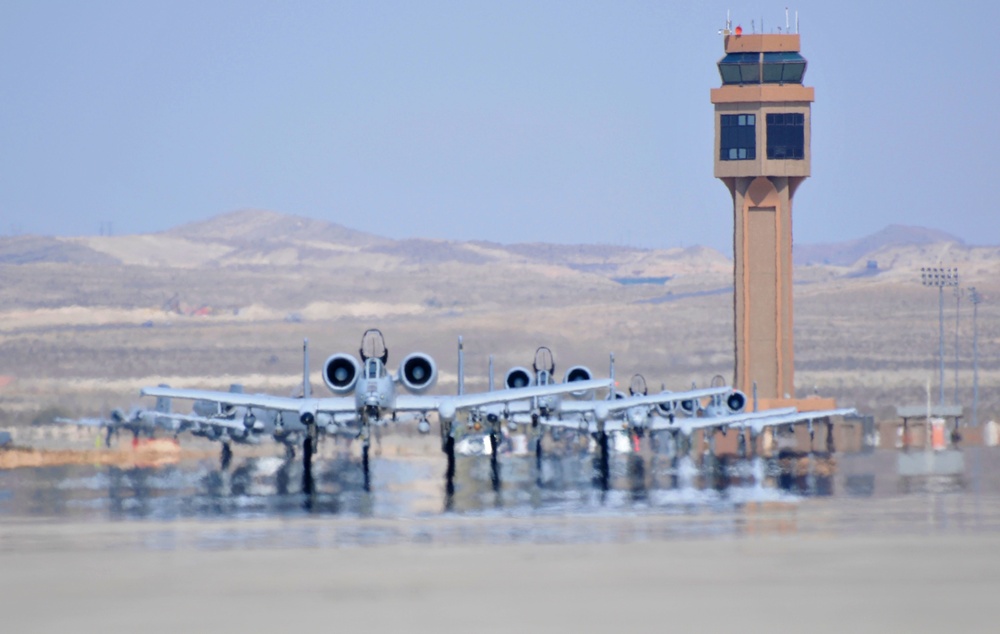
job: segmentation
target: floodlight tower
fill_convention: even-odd
[[[950,287],[959,288],[959,274],[957,268],[932,267],[921,267],[922,285],[926,287],[935,287],[939,289],[939,354],[940,372],[939,387],[940,391],[939,400],[939,405],[944,406],[944,328],[943,324],[944,298],[944,287]],[[957,371],[957,356],[956,358],[956,373]]]
[[[734,32],[724,31],[725,56],[717,62],[723,86],[710,91],[715,110],[714,175],[728,187],[733,200],[734,238],[735,386],[748,394],[755,383],[762,401],[794,399],[794,367],[792,285],[792,204],[795,191],[810,174],[811,104],[814,100],[814,88],[802,85],[807,62],[800,54],[799,34],[743,34],[738,26]]]

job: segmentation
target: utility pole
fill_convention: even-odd
[[[956,301],[955,328],[955,354],[954,377],[954,386],[953,405],[959,405],[959,350],[960,346],[959,341],[960,302],[963,291],[957,284],[954,289]]]
[[[940,364],[939,377],[939,405],[944,406],[944,342],[943,309],[944,305],[943,292],[944,287],[958,287],[958,268],[921,267],[922,284],[926,287],[936,287],[939,291],[939,360]]]
[[[977,321],[978,305],[982,302],[982,297],[977,291],[975,287],[969,287],[970,300],[973,305],[973,407],[973,426],[978,426],[978,336]]]

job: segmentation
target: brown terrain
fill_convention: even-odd
[[[363,329],[380,327],[396,362],[408,351],[423,350],[438,359],[441,391],[455,390],[455,340],[465,336],[469,387],[485,388],[488,354],[495,354],[499,375],[512,365],[530,365],[535,347],[547,344],[555,353],[559,371],[583,363],[599,374],[607,372],[608,352],[615,352],[621,382],[641,372],[653,388],[683,389],[694,383],[705,386],[715,374],[732,379],[733,352],[732,261],[710,248],[646,249],[605,245],[503,244],[417,239],[396,241],[320,221],[262,211],[240,211],[157,234],[66,238],[30,236],[0,238],[0,427],[47,421],[57,415],[94,415],[137,402],[140,387],[153,384],[222,389],[237,381],[254,391],[292,392],[299,380],[302,337],[312,340],[314,383],[323,357],[337,351],[355,352]],[[892,226],[879,234],[841,245],[806,245],[797,250],[795,298],[796,378],[798,396],[818,393],[886,420],[893,417],[895,405],[926,403],[928,382],[937,401],[938,303],[935,291],[920,285],[920,266],[958,266],[965,286],[976,286],[985,300],[979,307],[980,421],[1000,417],[1000,246],[968,246],[942,233]],[[961,299],[959,400],[972,416],[972,309],[967,295]],[[955,297],[949,288],[945,294],[946,394],[950,403],[954,391]]]

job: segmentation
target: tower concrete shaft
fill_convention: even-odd
[[[715,107],[715,175],[729,188],[733,201],[734,227],[734,262],[735,386],[749,394],[755,384],[761,399],[789,399],[795,397],[792,274],[792,210],[795,191],[810,174],[810,105],[814,99],[814,89],[801,85],[807,62],[799,53],[799,35],[793,34],[774,35],[726,35],[724,56],[718,63],[723,86],[711,91],[711,100]]]

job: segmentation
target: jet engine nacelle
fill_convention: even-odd
[[[437,379],[437,371],[436,364],[430,356],[422,353],[412,353],[403,359],[400,364],[398,376],[400,381],[408,391],[417,394],[422,393],[433,387]]]
[[[743,411],[747,403],[747,399],[745,394],[739,390],[735,390],[726,397],[725,403],[728,409],[733,413],[739,413]]]
[[[325,362],[323,368],[323,379],[329,389],[336,394],[347,394],[353,390],[360,373],[360,366],[357,360],[351,355],[341,353],[330,356]]]
[[[695,399],[687,399],[680,402],[680,409],[688,416],[696,416],[702,408],[701,403]]]
[[[518,366],[510,369],[506,374],[504,380],[505,387],[509,389],[527,387],[533,385],[533,374],[526,368]]]
[[[656,406],[657,413],[664,417],[669,417],[674,414],[676,405],[674,401],[660,402]],[[670,390],[665,390],[660,393],[663,394],[670,394]]]
[[[593,379],[593,374],[590,369],[584,366],[572,366],[565,374],[563,382],[568,383],[579,381],[588,381]],[[580,390],[582,391],[571,392],[570,395],[578,399],[589,399],[593,398],[594,390]]]

